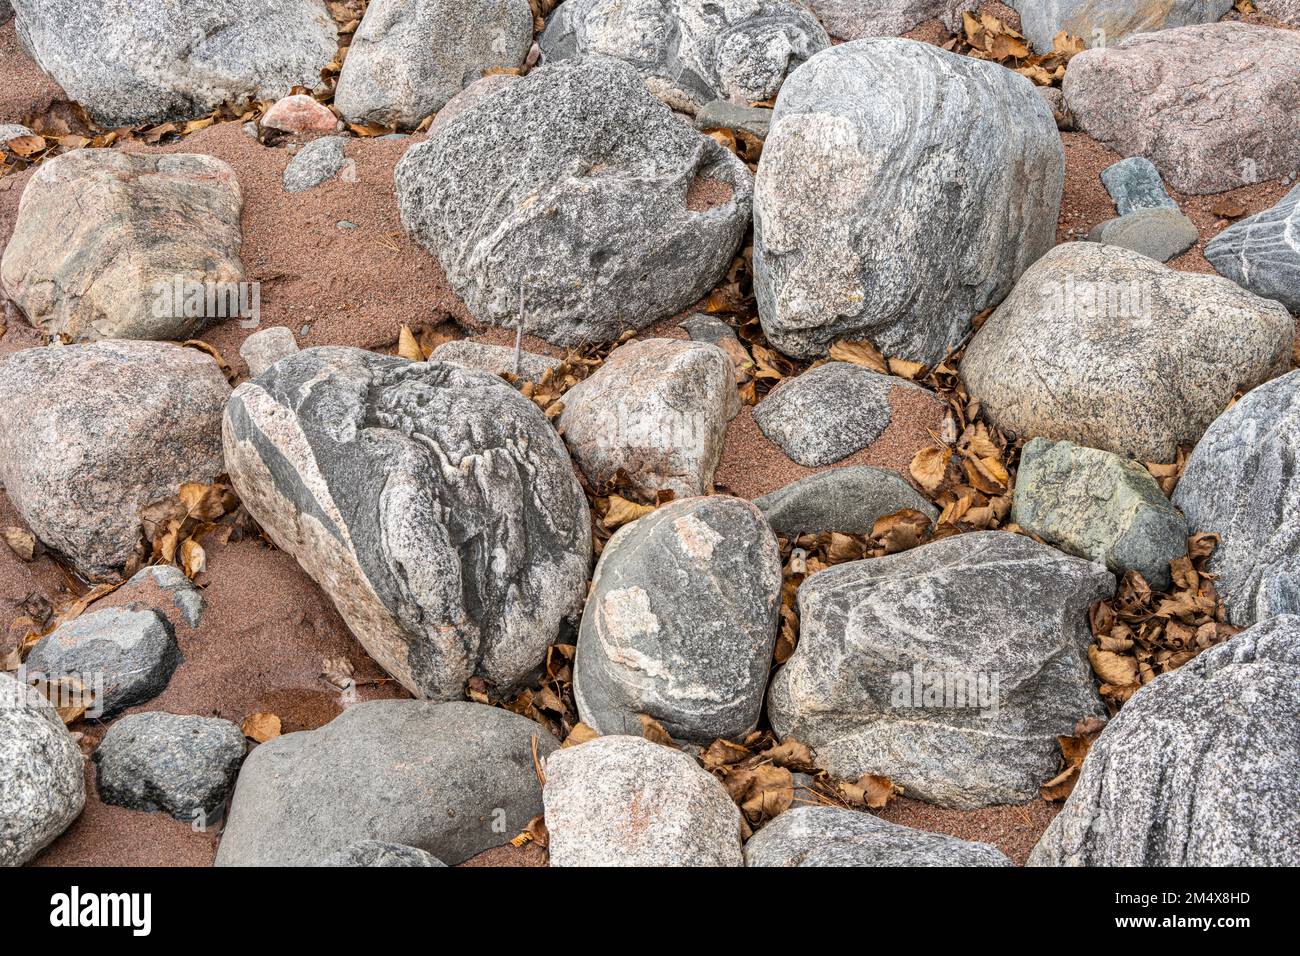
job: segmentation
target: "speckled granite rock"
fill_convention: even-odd
[[[0,124],[0,146],[6,145],[9,141],[20,137],[37,135],[30,128],[18,124],[8,123]]]
[[[938,517],[939,511],[896,472],[868,466],[850,466],[821,472],[793,482],[754,501],[777,533],[792,535],[837,531],[847,534],[869,534],[878,519],[904,509],[919,511],[933,520]]]
[[[1105,569],[1019,535],[981,531],[947,538],[899,554],[836,565],[811,577],[799,588],[800,643],[772,680],[767,711],[778,736],[803,741],[815,750],[819,764],[837,777],[856,779],[864,773],[886,774],[912,797],[949,807],[968,808],[1029,800],[1058,768],[1057,734],[1069,734],[1079,718],[1104,714],[1085,652],[1091,641],[1087,614],[1093,602],[1112,596],[1116,581]]]
[[[264,530],[320,584],[369,654],[415,695],[443,700],[460,697],[469,678],[479,675],[504,693],[532,675],[566,618],[577,618],[585,593],[591,549],[589,512],[562,441],[536,405],[498,377],[448,364],[408,361],[357,349],[313,347],[288,357],[234,393],[225,418],[226,465],[237,493]]]
[[[1164,208],[1178,210],[1178,206],[1165,189],[1158,170],[1151,161],[1143,157],[1135,156],[1115,163],[1103,170],[1100,177],[1121,217],[1138,210]]]
[[[1062,30],[1085,41],[1089,47],[1113,45],[1133,34],[1206,23],[1216,21],[1232,8],[1234,0],[1051,0],[1008,0],[1009,5],[1019,13],[1024,36],[1030,40],[1036,52],[1045,53],[1052,51],[1054,36]]]
[[[1220,274],[1261,296],[1279,301],[1294,313],[1300,313],[1300,185],[1296,187],[1270,209],[1231,225],[1212,240],[1205,249],[1205,256]]]
[[[1176,209],[1156,208],[1139,210],[1098,224],[1087,235],[1088,240],[1118,246],[1138,252],[1163,264],[1191,248],[1199,238],[1199,231],[1193,222]]]
[[[330,858],[324,865],[334,867],[446,867],[445,863],[424,850],[404,845],[373,840],[363,840],[350,845]]]
[[[878,39],[843,44],[818,54],[787,81],[779,97],[755,184],[754,283],[763,328],[774,346],[801,359],[821,355],[838,338],[871,338],[884,353],[934,365],[969,331],[971,317],[1005,297],[1020,274],[1053,246],[1064,172],[1063,150],[1052,112],[1027,79],[1001,67],[910,40]]]
[[[1300,866],[1300,806],[1295,799],[1300,781],[1300,618],[1289,616],[1265,621],[1144,686],[1129,700],[1092,745],[1071,796],[1030,855],[1030,866]]]
[[[960,31],[962,11],[975,9],[981,0],[806,0],[806,4],[817,15],[831,35],[841,40],[853,40],[871,37],[896,37],[908,32],[927,20],[942,19],[949,30]]]
[[[290,133],[329,133],[339,128],[339,122],[333,111],[313,97],[302,93],[284,97],[273,104],[261,118],[260,123],[262,127]]]
[[[550,838],[550,865],[560,867],[622,866],[743,866],[740,812],[721,784],[685,753],[633,736],[608,736],[553,753],[546,761],[545,820]]]
[[[346,138],[339,136],[326,136],[315,140],[302,147],[290,160],[283,175],[283,186],[286,192],[295,193],[312,189],[332,179],[342,171],[347,161],[345,152]]]
[[[507,87],[518,81],[520,77],[513,74],[491,74],[474,81],[454,96],[439,110],[426,132],[430,134],[436,129],[444,125],[457,115],[470,107],[488,99]]]
[[[1294,26],[1300,26],[1300,0],[1256,0],[1255,5],[1260,11],[1284,23]]]
[[[428,359],[432,362],[449,362],[497,375],[504,373],[517,374],[520,378],[539,383],[547,372],[556,368],[561,364],[561,360],[525,351],[519,351],[517,369],[515,364],[516,353],[514,348],[483,343],[467,340],[454,340],[434,348]]]
[[[281,325],[260,330],[252,334],[241,344],[239,353],[247,365],[251,377],[257,377],[281,359],[298,352],[299,348],[292,330]]]

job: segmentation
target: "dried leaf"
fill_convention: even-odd
[[[404,324],[400,329],[397,349],[399,357],[415,362],[425,361],[425,355],[410,328]]]
[[[611,495],[608,500],[609,504],[603,519],[604,526],[611,531],[651,513],[656,510],[654,506],[639,504],[628,500],[618,495]]]
[[[256,713],[246,717],[241,724],[241,730],[246,737],[260,743],[264,743],[281,735],[281,721],[278,716],[268,713]]]
[[[913,459],[909,467],[909,472],[914,480],[927,492],[933,494],[943,483],[952,454],[951,449],[932,446],[919,451]]]
[[[36,552],[37,544],[35,536],[28,530],[18,527],[8,526],[0,530],[0,536],[13,553],[26,563],[34,559]]]
[[[882,374],[890,374],[890,369],[882,353],[871,343],[867,341],[841,341],[833,344],[829,350],[828,357],[833,361],[849,362],[872,370]]]

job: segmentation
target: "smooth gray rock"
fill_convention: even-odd
[[[872,39],[843,44],[818,54],[788,80],[781,92],[758,171],[755,189],[754,285],[763,327],[773,346],[800,359],[822,355],[836,339],[869,338],[886,354],[934,365],[966,335],[972,317],[1005,297],[1020,274],[1053,246],[1064,173],[1064,154],[1052,111],[1027,79],[1005,68],[907,39]]]
[[[1300,866],[1300,806],[1295,799],[1300,777],[1300,618],[1288,616],[1265,621],[1140,688],[1092,744],[1071,796],[1029,857],[1030,866]]]
[[[746,865],[752,867],[860,867],[864,866],[947,867],[1013,866],[1012,862],[994,846],[894,824],[868,813],[828,806],[797,806],[777,816],[747,842],[744,849]]]
[[[626,328],[640,328],[678,313],[705,295],[724,275],[745,232],[751,208],[752,180],[745,164],[715,141],[696,132],[656,101],[632,67],[603,57],[545,66],[459,113],[409,150],[396,169],[397,195],[404,228],[440,260],[449,280],[477,321],[514,328],[518,325],[523,287],[525,330],[553,343],[569,346],[616,339]]]
[[[1300,313],[1300,186],[1296,186],[1273,207],[1230,226],[1213,239],[1206,247],[1205,256],[1219,273],[1260,296],[1279,301],[1293,313]]]
[[[1166,208],[1177,210],[1179,205],[1167,194],[1158,170],[1150,160],[1138,155],[1115,163],[1103,170],[1100,177],[1121,218],[1137,210]]]
[[[797,649],[771,682],[768,715],[779,737],[796,739],[814,748],[819,764],[837,777],[855,779],[866,773],[886,774],[912,797],[949,807],[968,808],[1030,800],[1059,767],[1058,734],[1070,734],[1079,718],[1104,715],[1086,655],[1091,639],[1087,615],[1092,604],[1113,595],[1116,580],[1103,568],[1013,533],[977,532],[946,538],[902,553],[836,565],[809,578],[798,590],[801,630]]]
[[[1107,452],[1037,437],[1024,446],[1017,476],[1011,515],[1014,522],[1064,552],[1103,564],[1120,578],[1129,570],[1137,570],[1156,590],[1167,590],[1171,583],[1169,562],[1187,553],[1188,521],[1167,499],[1150,473],[1141,465]]]
[[[961,12],[977,8],[981,0],[805,0],[806,4],[818,17],[832,36],[845,41],[873,37],[896,37],[912,30],[928,19],[941,19],[948,30],[957,34],[961,29]]]
[[[93,716],[110,717],[124,709],[148,701],[162,692],[182,659],[170,622],[158,611],[132,608],[113,608],[84,614],[58,627],[34,646],[24,663],[30,676],[42,675],[52,680],[65,676],[78,677],[86,689],[94,692]]]
[[[578,617],[585,594],[591,549],[589,509],[561,440],[540,409],[499,377],[449,364],[408,361],[350,348],[311,348],[289,357],[235,391],[225,417],[225,464],[241,501],[278,547],[291,554],[329,596],[352,631],[374,659],[416,696],[445,700],[462,697],[467,680],[478,675],[504,693],[530,678],[566,619]]]
[[[1193,445],[1239,390],[1244,391],[1288,370],[1295,322],[1281,305],[1254,295],[1219,277],[1176,271],[1138,253],[1115,246],[1078,242],[1059,245],[1027,272],[1010,295],[974,336],[960,364],[963,381],[996,426],[1019,437],[1063,439],[1145,461],[1173,462],[1180,445]]]
[[[740,812],[720,783],[684,752],[634,736],[607,736],[555,752],[546,760],[545,819],[550,839],[550,865],[557,867],[696,866],[743,866]]]
[[[167,604],[189,628],[199,628],[206,604],[202,591],[175,565],[155,565],[143,568],[114,593],[114,600],[129,605],[137,603],[146,604],[171,619]]]
[[[1133,34],[1206,23],[1216,21],[1232,8],[1234,0],[1050,0],[1008,0],[1009,5],[1020,14],[1022,32],[1039,54],[1052,51],[1054,36],[1061,31],[1080,38],[1090,47],[1101,47],[1118,42]]]
[[[219,812],[232,790],[247,747],[240,726],[223,719],[152,712],[124,716],[112,725],[93,755],[97,770],[97,791],[102,802],[141,811],[165,812],[179,820],[202,822]]]
[[[0,146],[7,144],[10,140],[21,137],[37,135],[32,130],[25,126],[9,123],[0,124]],[[5,0],[0,0],[1,4]]]
[[[214,359],[199,350],[158,343],[108,340],[89,344],[24,350],[0,361],[0,484],[28,527],[44,544],[68,558],[82,575],[94,579],[115,577],[141,540],[139,509],[174,496],[184,482],[209,483],[224,471],[219,422],[231,390]]]
[[[81,812],[85,799],[82,753],[53,707],[41,693],[0,671],[0,867],[20,866],[28,862],[65,830]]]
[[[335,867],[446,867],[445,863],[426,851],[405,845],[372,840],[362,840],[350,845],[330,858],[324,865]]]
[[[846,534],[869,534],[878,519],[904,509],[919,511],[934,521],[940,512],[896,472],[868,466],[851,466],[827,470],[793,482],[753,501],[778,534],[795,535],[836,531]]]
[[[609,56],[630,63],[642,74],[652,92],[672,108],[692,113],[713,100],[723,100],[746,105],[775,98],[785,78],[814,54],[830,46],[830,38],[815,17],[801,3],[788,0],[750,0],[720,4],[713,0],[568,0],[556,9],[539,41],[546,63],[587,56]]]
[[[256,378],[281,359],[298,352],[299,348],[292,330],[283,326],[276,326],[260,330],[251,335],[241,344],[239,353],[247,365],[250,376]]]
[[[536,383],[540,382],[546,373],[561,365],[561,360],[521,350],[518,356],[518,365],[516,369],[516,353],[513,347],[494,345],[467,340],[455,340],[443,344],[432,350],[428,360],[432,362],[449,362],[497,375],[504,373],[516,374],[522,379]]]
[[[726,129],[748,132],[760,139],[765,139],[770,131],[772,109],[764,107],[754,107],[736,104],[723,100],[714,100],[701,107],[696,114],[695,121],[696,128],[701,130]]]
[[[740,739],[756,727],[761,710],[776,638],[782,575],[779,543],[758,508],[742,499],[719,496],[677,500],[618,530],[605,547],[595,573],[579,635],[574,668],[574,694],[581,719],[600,734],[640,734],[642,713],[657,719],[675,739],[706,745],[718,738]]]
[[[244,762],[216,860],[216,866],[322,866],[358,841],[373,840],[421,849],[453,866],[488,848],[506,844],[542,811],[542,795],[533,760],[533,740],[542,761],[559,745],[541,725],[499,708],[464,702],[436,704],[424,701],[388,700],[356,704],[318,730],[283,735],[257,747]]]
[[[1139,210],[1098,224],[1088,233],[1087,240],[1124,247],[1163,263],[1185,252],[1199,240],[1199,231],[1193,222],[1176,209],[1158,208]]]
[[[288,164],[283,175],[283,188],[291,193],[304,191],[316,187],[333,178],[342,170],[347,160],[345,153],[346,138],[338,136],[325,136],[308,143],[294,155]]]
[[[296,86],[313,87],[321,84],[321,72],[338,54],[337,26],[320,0],[134,0],[11,0],[16,13],[19,38],[30,55],[75,101],[85,106],[103,129],[201,117],[224,103],[279,100]]]
[[[335,105],[349,122],[404,128],[414,127],[489,69],[515,69],[522,65],[533,40],[533,17],[528,0],[372,0],[353,39],[337,83]]]
[[[1298,370],[1254,389],[1209,427],[1190,457],[1172,500],[1186,515],[1193,533],[1212,532],[1221,536],[1220,545],[1210,559],[1208,570],[1216,575],[1216,587],[1226,603],[1230,621],[1244,626],[1277,614],[1300,614],[1300,477],[1300,374]]]

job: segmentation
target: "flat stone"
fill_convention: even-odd
[[[332,133],[338,128],[338,119],[329,108],[312,97],[304,94],[295,94],[279,100],[271,106],[263,116],[260,123],[264,127],[291,133]]]
[[[1054,0],[1050,4],[1039,0],[1006,0],[1020,15],[1022,32],[1038,53],[1050,53],[1055,35],[1061,31],[1084,40],[1088,47],[1104,47],[1118,42],[1134,34],[1207,23],[1216,21],[1232,8],[1234,0]]]
[[[1168,194],[1158,171],[1150,160],[1140,156],[1134,156],[1113,164],[1101,172],[1101,179],[1121,217],[1139,210],[1164,208],[1178,210],[1178,205]]]
[[[538,384],[546,373],[560,367],[561,360],[521,350],[518,354],[518,363],[516,367],[516,352],[514,348],[483,343],[467,340],[456,340],[442,344],[433,350],[429,357],[431,362],[449,362],[497,375],[508,373]]]
[[[247,365],[250,376],[256,378],[277,362],[300,351],[296,339],[291,329],[281,326],[276,326],[260,330],[252,334],[241,344],[239,353]]]
[[[333,856],[323,865],[337,867],[446,867],[444,863],[428,852],[414,847],[373,840],[363,840],[352,844]]]
[[[304,191],[318,186],[332,179],[342,171],[347,160],[345,152],[346,138],[338,136],[326,136],[315,140],[305,146],[294,155],[287,166],[283,175],[283,188],[291,193]]]
[[[1294,313],[1300,313],[1300,186],[1296,186],[1281,200],[1269,209],[1229,226],[1207,245],[1204,255],[1219,273],[1260,296],[1278,301]]]
[[[1166,262],[1191,248],[1199,238],[1199,231],[1193,222],[1176,209],[1157,208],[1137,210],[1126,215],[1100,223],[1088,233],[1088,240],[1123,247],[1147,256],[1159,262]]]
[[[726,100],[714,100],[702,106],[697,113],[695,119],[696,128],[702,130],[726,129],[746,132],[760,139],[765,139],[770,130],[773,109],[763,107],[754,107],[732,103]]]
[[[933,521],[940,515],[937,509],[896,472],[868,466],[851,466],[827,470],[793,482],[754,501],[777,533],[790,536],[836,531],[846,534],[869,534],[879,518],[907,509],[923,513]]]

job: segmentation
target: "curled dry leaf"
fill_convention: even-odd
[[[936,493],[942,485],[947,474],[948,466],[953,454],[951,448],[931,446],[920,450],[914,457],[909,466],[909,472],[914,481],[926,492],[932,494]]]
[[[639,714],[638,718],[642,729],[642,736],[652,742],[675,748],[676,743],[660,722],[645,714]]]
[[[281,735],[281,721],[278,716],[268,713],[256,713],[246,717],[241,724],[241,730],[246,737],[260,743],[264,743]]]
[[[887,775],[867,774],[852,783],[839,783],[837,787],[842,797],[851,804],[872,809],[883,809],[895,797],[904,793],[903,788],[895,784]]]
[[[581,744],[597,738],[600,735],[592,728],[583,722],[578,722],[573,728],[569,735],[565,738],[562,744],[562,748],[567,748]]]
[[[608,499],[608,506],[603,517],[603,521],[605,528],[611,531],[651,513],[656,510],[656,506],[640,504],[630,501],[618,495],[611,495]]]
[[[1092,744],[1100,734],[1106,725],[1105,721],[1090,717],[1082,719],[1076,723],[1073,736],[1058,736],[1057,740],[1061,750],[1063,769],[1057,776],[1040,788],[1044,799],[1050,801],[1063,801],[1071,794],[1077,781],[1084,760]]]
[[[403,324],[400,329],[397,348],[398,356],[413,362],[422,362],[428,357],[428,353],[423,350],[408,326]]]

